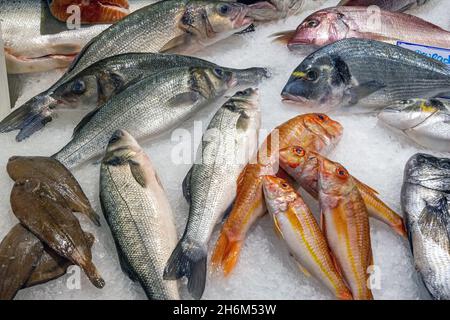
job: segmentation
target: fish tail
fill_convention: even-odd
[[[177,245],[167,263],[164,273],[164,280],[174,280],[179,279],[185,276],[188,278],[188,290],[195,299],[200,299],[202,296],[205,288],[206,278],[206,267],[207,253],[205,248],[201,245],[183,238]]]
[[[88,208],[83,212],[96,226],[100,227],[101,225],[100,221],[100,217],[98,213],[94,211],[94,209],[89,206],[89,208]]]
[[[237,262],[242,245],[242,241],[233,240],[224,232],[222,232],[216,244],[215,249],[213,255],[211,259],[211,263],[217,271],[221,265],[225,276],[229,276],[229,275],[233,270]]]
[[[275,33],[269,36],[275,38],[271,41],[274,42],[284,44],[288,44],[289,42],[294,36],[296,32],[296,30],[291,30],[287,31]]]
[[[80,265],[87,276],[91,282],[94,286],[100,289],[104,287],[105,285],[105,280],[102,278],[94,264],[93,265],[92,261],[88,261],[82,265]]]

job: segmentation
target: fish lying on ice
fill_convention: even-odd
[[[163,281],[163,272],[166,263],[177,242],[177,235],[171,208],[165,192],[149,158],[130,134],[122,130],[114,132],[109,143],[105,156],[102,161],[100,179],[100,197],[103,211],[114,237],[122,269],[133,281],[139,281],[149,299],[160,300],[176,300],[180,298],[176,281]]]
[[[55,113],[62,109],[78,109],[82,108],[93,109],[105,103],[112,97],[123,91],[132,84],[146,77],[168,69],[188,66],[215,67],[220,67],[205,60],[186,56],[166,54],[146,53],[126,53],[104,59],[97,62],[78,73],[74,73],[64,81],[57,83],[45,91],[37,95],[21,106],[12,111],[5,119],[0,122],[0,132],[7,132],[19,130],[16,140],[21,141],[41,129],[49,122],[55,118]],[[261,68],[249,68],[247,73],[242,70],[223,68],[239,74],[239,84],[255,83],[255,79],[261,79],[268,76],[268,70]]]
[[[305,0],[269,0],[265,1],[251,0],[239,0],[236,2],[243,3],[249,5],[250,11],[248,15],[253,18],[257,21],[268,21],[282,19],[286,18],[290,16],[300,14],[303,10],[305,6]],[[317,1],[314,0],[310,2]]]
[[[294,102],[307,107],[333,110],[339,107],[342,111],[353,112],[372,112],[377,109],[389,106],[396,101],[413,98],[430,98],[443,95],[450,92],[450,70],[447,65],[410,50],[386,43],[364,39],[344,39],[324,47],[307,57],[293,72],[282,92],[282,98],[288,102]]]
[[[389,126],[402,131],[405,135],[418,144],[422,146],[433,150],[445,152],[450,152],[450,107],[444,100],[434,99],[410,99],[400,101],[385,109],[379,113],[378,118]]]
[[[274,220],[275,228],[286,243],[290,251],[294,256],[298,263],[301,270],[308,274],[311,274],[322,282],[338,299],[345,300],[351,300],[352,296],[336,266],[325,238],[312,213],[301,197],[285,180],[272,176],[265,176],[263,179],[263,186],[266,204],[269,212]]]
[[[30,180],[36,180],[46,184],[52,190],[53,196],[66,205],[73,211],[84,214],[88,217],[98,226],[100,225],[100,219],[98,215],[94,210],[78,182],[69,170],[56,160],[48,157],[26,157],[14,156],[9,159],[7,166],[7,171],[12,180],[17,181]]]
[[[319,193],[319,200],[321,215],[321,224],[329,246],[346,281],[350,288],[355,300],[372,300],[373,298],[371,290],[368,285],[369,275],[369,268],[373,263],[368,215],[367,209],[355,182],[346,169],[340,165],[325,159],[319,159],[319,175],[318,179]]]
[[[278,171],[278,153],[279,149],[295,144],[301,145],[308,149],[326,153],[338,143],[343,133],[342,125],[323,114],[307,114],[298,116],[275,128],[267,138],[259,149],[257,163],[249,163],[241,173],[237,183],[237,195],[232,209],[222,228],[211,259],[212,264],[215,269],[221,268],[225,275],[229,275],[237,263],[241,249],[247,233],[260,217],[266,213],[262,184],[262,178],[266,175],[275,175]]]
[[[198,67],[185,67],[176,69],[171,69],[146,78],[130,87],[87,116],[81,122],[75,130],[73,139],[54,156],[58,160],[67,167],[73,167],[89,159],[101,154],[105,149],[111,135],[118,129],[126,130],[137,139],[152,138],[169,130],[190,117],[197,111],[215,99],[221,96],[229,89],[237,85],[238,73],[220,68]]]
[[[337,5],[344,6],[360,6],[364,7],[373,6],[377,6],[383,10],[394,11],[404,11],[408,10],[417,6],[422,6],[430,0],[343,0]]]
[[[34,180],[27,180],[21,180],[16,182],[11,193],[11,207],[15,215],[24,226],[43,242],[60,255],[80,266],[94,285],[99,288],[104,287],[105,283],[92,261],[92,253],[86,235],[81,228],[79,221],[65,204],[60,202],[55,196],[50,188],[44,183]]]
[[[310,47],[317,48],[333,43],[339,40],[350,38],[362,38],[376,40],[385,42],[395,44],[399,41],[404,41],[424,45],[450,48],[450,32],[420,18],[408,14],[395,12],[384,11],[380,11],[376,22],[368,23],[372,18],[374,13],[362,7],[334,7],[321,10],[314,13],[308,17],[298,26],[296,30],[275,34],[279,39],[285,42],[290,50],[298,50],[302,51],[306,48]]]
[[[168,280],[178,279],[184,276],[188,278],[188,290],[194,298],[200,299],[205,287],[207,268],[207,247],[213,230],[235,198],[236,192],[236,184],[239,174],[246,164],[250,160],[256,155],[258,134],[260,126],[260,112],[258,104],[258,90],[249,88],[244,91],[238,92],[219,109],[212,119],[202,139],[197,161],[188,173],[183,183],[183,192],[190,205],[188,221],[183,235],[168,262],[163,276]]]
[[[280,167],[288,174],[295,179],[295,181],[313,197],[316,199],[318,198],[318,182],[319,160],[326,158],[315,152],[309,151],[299,146],[293,146],[280,150],[279,157]],[[378,198],[378,194],[376,191],[354,178],[354,182],[357,186],[365,203],[370,216],[387,224],[397,233],[402,237],[406,237],[406,232],[403,219]]]
[[[443,300],[450,300],[450,220],[448,200],[448,195],[450,191],[450,159],[438,158],[424,154],[416,154],[406,163],[404,179],[401,195],[402,208],[405,215],[409,237],[416,268],[421,275],[426,287],[434,299]]]

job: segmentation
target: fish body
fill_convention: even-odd
[[[390,127],[400,130],[413,141],[422,146],[433,150],[445,152],[450,152],[450,110],[449,106],[444,100],[434,99],[411,99],[398,102],[380,112],[378,118]]]
[[[209,102],[222,95],[231,87],[236,85],[234,73],[218,68],[195,68],[186,67],[175,69],[171,69],[146,78],[132,86],[83,119],[75,130],[73,139],[53,157],[59,161],[67,167],[74,167],[84,161],[103,153],[110,138],[115,131],[122,128],[128,132],[137,139],[152,138],[174,127],[191,116]]]
[[[449,228],[450,218],[448,208],[448,195],[450,188],[450,160],[444,158],[440,159],[427,154],[417,154],[412,157],[406,165],[403,185],[401,194],[402,206],[406,219],[408,233],[416,267],[432,297],[438,300],[450,300],[450,233]]]
[[[296,117],[279,126],[268,136],[259,149],[256,163],[249,163],[241,173],[237,183],[237,196],[231,211],[221,230],[211,261],[215,268],[222,268],[225,275],[229,275],[234,268],[239,256],[240,251],[248,231],[257,220],[266,213],[262,184],[262,178],[266,175],[275,175],[278,171],[278,150],[293,144],[299,144],[308,149],[325,152],[333,148],[341,138],[343,131],[342,126],[325,115],[319,114],[308,114]]]
[[[319,190],[319,199],[322,227],[334,257],[348,284],[355,300],[372,300],[373,296],[369,287],[369,267],[373,265],[368,214],[365,204],[356,184],[345,168],[340,165],[325,159],[319,159],[320,166],[318,182]]]
[[[92,261],[92,253],[86,235],[83,231],[78,220],[64,203],[60,203],[49,187],[38,181],[29,179],[16,182],[11,193],[11,206],[14,213],[21,223],[25,226],[37,237],[43,242],[60,255],[68,259],[81,267],[94,285],[101,289],[105,284]]]
[[[400,12],[408,10],[415,7],[421,6],[427,3],[430,0],[343,0],[337,5],[342,6],[362,6],[360,7],[377,6],[383,10],[394,11],[400,11]]]
[[[164,275],[166,279],[178,279],[184,276],[188,277],[188,290],[194,298],[200,299],[205,288],[206,274],[207,246],[214,228],[234,200],[236,193],[236,182],[241,171],[250,158],[255,156],[257,148],[257,140],[260,123],[260,113],[258,103],[258,90],[249,88],[244,91],[238,92],[219,109],[212,119],[203,137],[199,152],[199,157],[187,175],[183,183],[183,192],[190,205],[188,221],[183,235],[167,264]]]
[[[12,300],[20,288],[26,283],[38,262],[43,252],[44,248],[40,240],[20,224],[16,224],[0,243],[0,300]]]
[[[321,10],[314,13],[305,19],[297,28],[288,43],[288,48],[292,50],[299,49],[303,49],[305,45],[316,47],[321,47],[335,42],[339,40],[350,38],[362,38],[375,40],[395,44],[399,41],[403,41],[425,45],[446,48],[450,48],[450,32],[420,18],[403,13],[384,11],[377,12],[376,21],[374,17],[374,12],[362,7],[334,7]]]
[[[15,181],[32,180],[36,180],[46,184],[51,189],[55,196],[58,196],[59,201],[65,202],[72,211],[84,214],[92,220],[96,225],[100,226],[100,219],[98,215],[94,210],[78,182],[69,170],[56,160],[48,157],[26,157],[14,156],[9,159],[7,166],[7,171],[10,177]]]
[[[104,214],[114,237],[122,269],[135,281],[140,283],[149,299],[158,300],[179,300],[177,281],[163,281],[163,272],[165,264],[177,242],[177,236],[172,211],[165,192],[149,158],[130,134],[122,130],[115,132],[110,141],[105,156],[102,161],[100,179],[100,198]]]
[[[313,198],[318,199],[318,185],[319,163],[319,159],[324,159],[326,158],[315,152],[309,151],[299,146],[293,146],[281,150],[279,155],[280,167],[305,189]],[[403,237],[407,236],[403,219],[383,202],[379,198],[377,192],[354,178],[353,179],[365,203],[370,216],[383,222],[390,226],[394,231]]]
[[[295,102],[308,107],[334,109],[339,108],[348,112],[372,112],[377,109],[385,107],[399,100],[414,98],[429,98],[444,95],[450,91],[450,70],[447,65],[407,49],[386,43],[364,39],[344,39],[324,47],[309,56],[295,69],[282,92],[283,99],[289,102]]]
[[[21,141],[41,129],[55,118],[54,114],[62,109],[80,109],[85,108],[92,110],[104,104],[114,96],[125,90],[126,88],[144,78],[168,69],[188,66],[211,67],[220,67],[208,61],[192,57],[177,55],[149,53],[126,53],[107,58],[97,62],[83,70],[68,77],[63,81],[58,82],[47,90],[37,95],[18,108],[12,111],[0,124],[0,132],[7,132],[15,130],[20,130],[16,140]],[[267,70],[262,68],[253,68],[242,70],[223,68],[235,71],[238,75],[239,84],[255,83],[255,79],[261,79],[268,76]]]
[[[268,210],[274,221],[277,230],[287,245],[290,251],[294,256],[301,268],[322,282],[338,299],[347,300],[352,300],[352,295],[341,275],[336,268],[327,243],[323,234],[312,213],[301,197],[285,180],[271,176],[265,176],[263,179],[263,185],[265,200]]]

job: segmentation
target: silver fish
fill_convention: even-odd
[[[100,178],[100,197],[103,211],[114,237],[120,261],[123,271],[129,275],[131,279],[140,282],[150,300],[179,300],[177,281],[163,281],[163,273],[165,264],[177,242],[177,236],[172,211],[164,190],[149,158],[131,135],[123,130],[118,130],[113,135],[109,143],[106,154],[102,162]]]
[[[428,290],[434,299],[443,300],[450,300],[450,219],[448,199],[450,190],[450,159],[438,158],[424,154],[417,154],[410,159],[406,165],[404,180],[401,196],[402,208],[406,219],[406,223],[415,264]]]
[[[91,110],[105,103],[112,97],[123,91],[132,84],[146,77],[171,68],[186,66],[205,66],[214,68],[219,66],[208,61],[192,57],[168,54],[144,53],[126,53],[100,60],[80,72],[72,74],[63,81],[56,84],[47,90],[39,94],[9,114],[5,119],[0,122],[0,132],[9,132],[15,130],[20,130],[16,138],[17,141],[22,141],[43,127],[55,118],[54,113],[62,109],[77,109],[86,108]],[[244,70],[239,70],[228,68],[223,68],[235,72],[239,72],[241,76],[238,80],[240,84],[248,84],[268,76],[268,70],[261,68],[252,68]]]
[[[295,102],[308,107],[317,108],[335,109],[340,106],[342,110],[352,112],[372,112],[376,109],[386,107],[396,101],[413,98],[429,98],[444,95],[450,91],[450,70],[445,64],[410,50],[386,43],[365,39],[344,39],[324,47],[307,57],[293,72],[282,92],[283,99],[290,102]]]
[[[237,83],[235,74],[220,68],[185,67],[176,69],[171,69],[143,79],[109,101],[100,108],[87,115],[76,128],[72,140],[54,156],[59,161],[69,168],[73,167],[88,159],[95,157],[103,152],[111,135],[118,129],[126,130],[137,139],[152,138],[174,127],[191,116],[201,108],[223,94]]]
[[[394,11],[398,11],[402,12],[418,6],[422,6],[430,0],[343,0],[337,5],[344,6],[377,6],[384,10]]]
[[[403,100],[396,103],[380,112],[378,118],[386,124],[391,127],[402,131],[405,135],[418,144],[424,147],[443,152],[450,152],[450,106],[444,100],[434,99],[412,99],[408,100]]]
[[[238,176],[248,161],[256,154],[257,146],[257,138],[260,125],[260,113],[258,103],[258,91],[250,88],[237,93],[221,107],[212,119],[204,135],[198,151],[198,159],[189,172],[183,182],[183,192],[190,205],[189,216],[184,235],[173,252],[167,264],[164,274],[165,279],[178,279],[184,276],[188,277],[188,290],[194,298],[200,299],[205,288],[206,274],[207,246],[214,228],[235,198]]]
[[[299,14],[303,11],[306,0],[268,0],[264,1],[244,0],[238,0],[239,4],[240,3],[248,4],[250,9],[249,16],[255,19],[255,21],[270,21],[275,20],[284,19],[290,16]],[[310,1],[315,2],[316,0]]]

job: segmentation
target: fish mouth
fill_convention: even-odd
[[[297,96],[289,93],[283,92],[281,95],[283,103],[299,105],[310,108],[312,108],[315,106],[313,102],[306,98],[301,96]]]

